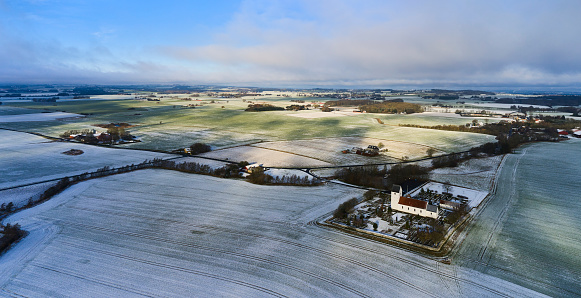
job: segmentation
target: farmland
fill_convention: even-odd
[[[34,135],[4,130],[0,130],[0,149],[2,153],[0,157],[0,188],[3,188],[31,183],[94,171],[105,166],[114,167],[140,163],[147,159],[168,156],[161,153],[147,152],[128,150],[119,150],[66,142],[56,142]],[[71,149],[77,149],[84,150],[84,154],[76,156],[66,155],[61,153]]]
[[[359,195],[363,191],[336,185],[329,185],[312,188],[263,186],[251,185],[245,182],[159,170],[144,170],[136,172],[91,180],[75,185],[46,203],[16,214],[5,221],[20,223],[32,233],[0,259],[0,285],[3,295],[45,296],[78,295],[153,296],[332,296],[462,296],[467,294],[481,296],[501,295],[516,296],[532,296],[534,292],[483,273],[454,265],[448,266],[412,253],[317,226],[312,222],[333,210],[337,204],[348,198]]]
[[[508,155],[499,175],[496,193],[490,202],[477,218],[474,224],[456,257],[460,265],[502,278],[551,296],[575,296],[581,291],[578,280],[580,275],[581,259],[578,253],[581,249],[581,234],[578,228],[581,223],[578,214],[580,207],[578,181],[581,167],[579,156],[580,140],[571,140],[561,143],[541,143],[522,147],[516,154]]]
[[[579,250],[579,233],[563,233],[558,227],[573,231],[578,224],[571,214],[560,211],[571,203],[577,189],[559,184],[564,199],[540,203],[554,187],[534,173],[545,164],[559,165],[548,176],[559,177],[562,168],[568,177],[578,177],[581,165],[561,163],[544,155],[546,149],[555,159],[562,150],[573,157],[580,143],[574,139],[562,144],[542,144],[525,147],[517,154],[467,160],[458,167],[432,170],[429,178],[485,192],[493,191],[497,179],[497,194],[479,208],[470,229],[452,257],[452,265],[444,265],[434,259],[320,226],[317,222],[329,217],[339,204],[354,197],[361,198],[364,190],[331,183],[316,187],[260,186],[235,179],[225,179],[161,170],[144,170],[80,182],[45,203],[12,215],[2,223],[19,223],[31,233],[0,259],[0,293],[6,295],[43,296],[115,295],[120,296],[268,296],[533,296],[539,293],[565,296],[578,289],[571,276],[578,276],[579,258],[567,258]],[[98,129],[95,124],[127,122],[141,142],[105,148],[70,142],[59,142],[20,132],[0,130],[0,189],[93,171],[104,166],[116,167],[172,155],[147,150],[171,151],[199,141],[211,145],[213,150],[200,156],[224,160],[256,162],[275,167],[310,167],[395,162],[426,157],[429,148],[436,155],[462,151],[495,140],[493,135],[404,127],[399,124],[435,125],[440,124],[462,125],[473,119],[451,113],[433,112],[405,115],[367,114],[355,113],[349,108],[327,113],[316,110],[243,112],[253,97],[228,99],[205,97],[184,101],[179,96],[154,102],[128,99],[61,101],[54,103],[10,103],[0,106],[1,127],[57,136],[67,130]],[[20,206],[52,184],[46,183],[1,191],[0,202],[14,201]],[[382,143],[387,150],[374,157],[340,153],[345,149]],[[259,102],[282,106],[293,104],[288,97],[261,97]],[[216,168],[226,162],[185,156],[175,160],[202,162]],[[556,269],[563,285],[549,286]],[[75,156],[61,154],[73,148],[85,153]],[[539,222],[538,212],[548,212],[552,218]],[[557,245],[563,252],[551,256],[551,244]],[[317,170],[317,175],[330,176],[335,170]],[[268,172],[280,176],[288,171],[274,169]],[[555,260],[561,263],[555,270],[549,265]],[[532,260],[521,260],[520,255],[532,256]],[[510,188],[520,182],[518,193]],[[536,238],[530,238],[532,227]],[[428,167],[430,160],[420,163]]]
[[[260,141],[285,141],[328,138],[353,137],[365,137],[404,142],[409,142],[432,147],[446,152],[459,151],[493,140],[491,136],[476,134],[427,130],[397,126],[401,124],[435,125],[440,124],[464,124],[470,122],[472,118],[444,117],[429,114],[395,115],[376,114],[328,113],[329,117],[319,117],[320,111],[314,110],[293,112],[285,111],[253,112],[244,112],[248,102],[255,99],[251,97],[243,99],[221,99],[201,97],[194,101],[186,101],[175,98],[152,102],[136,100],[108,100],[62,101],[54,104],[38,103],[9,103],[11,105],[42,110],[86,114],[85,118],[72,121],[51,121],[4,123],[0,126],[19,130],[39,132],[47,135],[56,136],[67,130],[92,128],[95,123],[126,122],[137,125],[131,129],[131,133],[139,137],[143,142],[123,146],[134,148],[169,150],[187,146],[195,140],[210,144],[215,148],[221,148]],[[284,107],[293,103],[288,99],[261,97],[259,101]],[[202,105],[194,108],[186,108],[187,104],[197,104]],[[385,124],[379,124],[375,118],[379,119]]]

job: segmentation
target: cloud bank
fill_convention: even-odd
[[[0,44],[0,82],[139,83],[171,83],[291,86],[459,86],[581,86],[580,21],[577,14],[581,9],[581,1],[327,1],[242,1],[221,25],[204,29],[206,38],[197,41],[200,26],[168,26],[165,30],[179,33],[183,38],[158,43],[155,38],[136,40],[131,50],[112,41],[102,42],[97,39],[108,34],[122,35],[126,28],[99,30],[88,31],[97,41],[90,44],[78,44],[71,40],[63,41],[57,36],[44,36],[38,40],[27,39],[26,34],[11,34],[12,23],[0,22],[0,38],[7,41]]]

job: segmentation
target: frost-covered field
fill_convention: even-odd
[[[6,115],[18,115],[27,114],[42,113],[43,111],[41,110],[29,109],[14,107],[4,105],[0,105],[0,115],[1,119]]]
[[[258,163],[267,166],[285,167],[310,166],[314,167],[319,166],[327,166],[331,165],[330,163],[305,156],[297,155],[285,152],[256,147],[250,146],[239,146],[241,147],[236,147],[213,151],[206,153],[200,154],[200,156],[210,157],[220,159],[228,159],[234,161],[247,161],[251,163]]]
[[[462,265],[505,279],[555,297],[569,297],[578,296],[581,291],[580,277],[581,273],[581,218],[579,214],[581,203],[579,192],[579,177],[581,177],[581,139],[557,143],[541,143],[524,146],[514,154],[507,155],[499,173],[496,193],[476,219],[455,259]]]
[[[0,204],[7,204],[11,202],[14,204],[14,207],[21,207],[27,204],[31,198],[34,201],[38,199],[42,193],[43,193],[49,188],[56,184],[56,182],[49,182],[45,183],[41,183],[22,187],[3,190],[0,191]]]
[[[50,113],[32,113],[26,114],[4,115],[0,116],[0,123],[9,122],[19,122],[42,121],[48,121],[66,118],[85,117],[82,115],[69,113],[59,112],[54,112]]]
[[[445,182],[478,190],[485,191],[490,191],[496,171],[502,160],[503,156],[496,156],[492,157],[473,159],[463,162],[457,168],[441,168],[433,170],[430,174],[430,179],[441,182]]]
[[[479,205],[488,194],[488,192],[475,190],[457,186],[449,185],[449,190],[447,190],[444,184],[435,182],[428,182],[428,183],[407,195],[413,197],[419,194],[421,189],[435,191],[439,193],[447,192],[451,194],[455,197],[462,196],[469,198],[468,205],[473,208]]]
[[[173,296],[224,296],[247,297],[259,296],[298,297],[399,296],[412,297],[435,296],[439,297],[482,296],[536,296],[534,292],[495,277],[453,265],[445,265],[409,252],[312,224],[315,219],[323,217],[348,198],[361,195],[363,191],[332,184],[318,187],[289,187],[252,185],[240,180],[229,180],[162,170],[144,170],[86,181],[73,186],[48,202],[8,218],[5,222],[19,222],[32,233],[0,259],[0,293],[9,296]]]
[[[411,159],[414,159],[426,156],[426,152],[429,147],[425,145],[371,138],[349,137],[331,138],[273,142],[267,142],[255,144],[252,146],[278,150],[315,158],[334,164],[360,164],[371,163],[394,162],[400,160],[406,156]],[[386,152],[381,152],[379,156],[373,157],[367,157],[354,154],[344,154],[340,151],[354,147],[367,148],[368,144],[377,146],[381,142],[388,151]]]
[[[496,142],[495,137],[491,135],[437,130],[383,125],[379,130],[367,133],[366,137],[406,142],[434,147],[438,150],[444,151],[449,153],[454,152],[458,152],[468,150],[473,147],[481,145],[488,142]]]
[[[135,164],[156,158],[166,157],[169,155],[153,152],[106,148],[76,143],[62,142],[53,142],[41,137],[29,134],[4,130],[0,130],[0,188],[4,188],[47,180],[94,171],[105,166],[114,167]],[[74,156],[62,154],[65,150],[76,149],[83,150],[84,154]]]

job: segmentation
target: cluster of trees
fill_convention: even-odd
[[[335,172],[335,177],[341,181],[351,184],[357,185],[377,188],[382,189],[388,186],[385,184],[384,177],[387,172],[387,168],[385,167],[382,169],[376,166],[362,166],[360,167],[341,168]]]
[[[429,175],[429,169],[415,164],[398,164],[391,167],[387,174],[387,179],[388,185],[394,184],[398,184],[400,185],[409,180],[413,179],[423,181],[427,180]]]
[[[412,180],[424,181],[428,179],[429,169],[415,164],[399,164],[392,166],[388,171],[386,165],[381,169],[376,166],[366,166],[346,168],[342,168],[335,172],[335,177],[344,182],[356,185],[372,187],[380,189],[387,189],[387,186],[394,184],[402,184],[407,181]]]
[[[206,144],[197,142],[197,143],[192,144],[189,148],[190,150],[190,154],[198,154],[207,152],[211,151],[211,146]]]
[[[305,110],[309,108],[305,105],[302,105],[294,104],[289,106],[288,107],[287,105],[286,110],[292,110],[294,111]]]
[[[223,167],[215,169],[207,165],[200,164],[195,162],[186,162],[178,163],[174,161],[165,160],[159,159],[154,159],[152,163],[153,167],[184,172],[189,173],[209,175],[217,177],[226,178],[237,178],[241,177],[240,169],[248,164],[247,162],[243,162],[236,164],[229,164]]]
[[[473,157],[471,154],[467,153],[453,153],[453,154],[442,156],[432,159],[432,167],[435,168],[456,167],[460,164],[459,163],[472,157]],[[495,143],[490,143],[493,144]]]
[[[71,135],[76,135],[75,139],[84,143],[95,144],[100,143],[109,143],[116,142],[120,140],[131,140],[135,137],[130,134],[130,132],[123,127],[112,126],[107,128],[107,133],[98,137],[95,137],[95,130],[90,129],[76,130],[68,130],[61,134],[60,137],[68,139]]]
[[[482,133],[496,136],[498,142],[494,143],[489,143],[470,149],[471,152],[482,152],[490,155],[499,154],[511,153],[513,149],[524,143],[540,141],[554,141],[558,139],[557,129],[572,129],[581,125],[581,121],[569,119],[564,119],[559,116],[542,116],[543,122],[537,123],[531,121],[520,123],[516,125],[504,122],[492,123],[476,128],[470,128],[463,125],[448,125],[426,126],[404,124],[400,124],[401,126],[434,129],[452,131],[462,131],[467,132]]]
[[[356,198],[352,198],[340,204],[333,214],[333,217],[337,219],[346,219],[348,216],[351,210],[358,204],[358,200]]]
[[[82,130],[68,130],[63,133],[60,135],[58,135],[62,138],[68,138],[72,135],[93,135],[95,131],[92,129],[84,129]]]
[[[4,212],[9,213],[13,210],[14,206],[13,202],[9,202],[8,204],[4,203],[3,202],[0,206],[0,212]]]
[[[244,110],[250,112],[270,111],[280,110],[284,110],[284,108],[275,106],[270,104],[249,104],[247,109]]]
[[[421,105],[412,103],[400,102],[396,102],[391,101],[387,102],[372,103],[368,104],[359,106],[361,110],[369,113],[386,113],[390,114],[405,113],[410,114],[415,113],[419,113],[423,112]]]
[[[345,99],[343,100],[327,101],[324,105],[324,107],[330,107],[335,106],[333,107],[340,106],[358,106],[372,104],[376,101],[370,100],[347,100]]]
[[[307,176],[300,177],[302,176],[293,175],[287,176],[285,175],[281,177],[277,176],[273,176],[265,173],[263,168],[259,167],[254,169],[247,177],[247,181],[251,183],[263,185],[278,185],[301,186],[312,186],[321,185],[321,181],[317,179],[311,179]]]
[[[459,220],[465,216],[469,211],[469,206],[465,203],[461,203],[459,207],[455,208],[450,214],[449,213],[445,220],[450,224],[454,224]]]
[[[421,243],[427,244],[430,243],[436,246],[439,242],[443,240],[445,235],[445,229],[444,225],[439,222],[440,221],[434,219],[430,219],[429,225],[428,227],[416,228],[409,234],[418,238],[416,239]]]
[[[125,128],[123,127],[116,127],[115,126],[107,128],[107,133],[111,136],[111,140],[113,141],[124,140],[129,140],[133,139],[133,136],[131,135],[129,131],[125,130]]]
[[[4,226],[0,226],[0,234],[4,235],[0,238],[0,253],[4,251],[12,245],[12,243],[16,242],[17,241],[27,233],[19,227],[21,226],[17,224],[14,225],[8,224]]]

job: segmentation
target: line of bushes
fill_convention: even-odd
[[[161,159],[154,159],[152,162],[152,166],[158,168],[178,171],[182,172],[198,174],[209,175],[222,178],[238,178],[242,177],[240,169],[249,164],[246,162],[242,162],[235,164],[229,164],[223,167],[217,168],[215,169],[207,165],[201,164],[194,162],[184,162],[178,163],[174,161],[165,160]]]
[[[307,176],[302,177],[297,175],[293,175],[287,176],[285,175],[281,177],[277,176],[273,176],[265,173],[263,168],[255,168],[247,177],[247,181],[254,184],[265,185],[275,185],[298,186],[317,186],[323,183],[318,179],[311,179]]]

